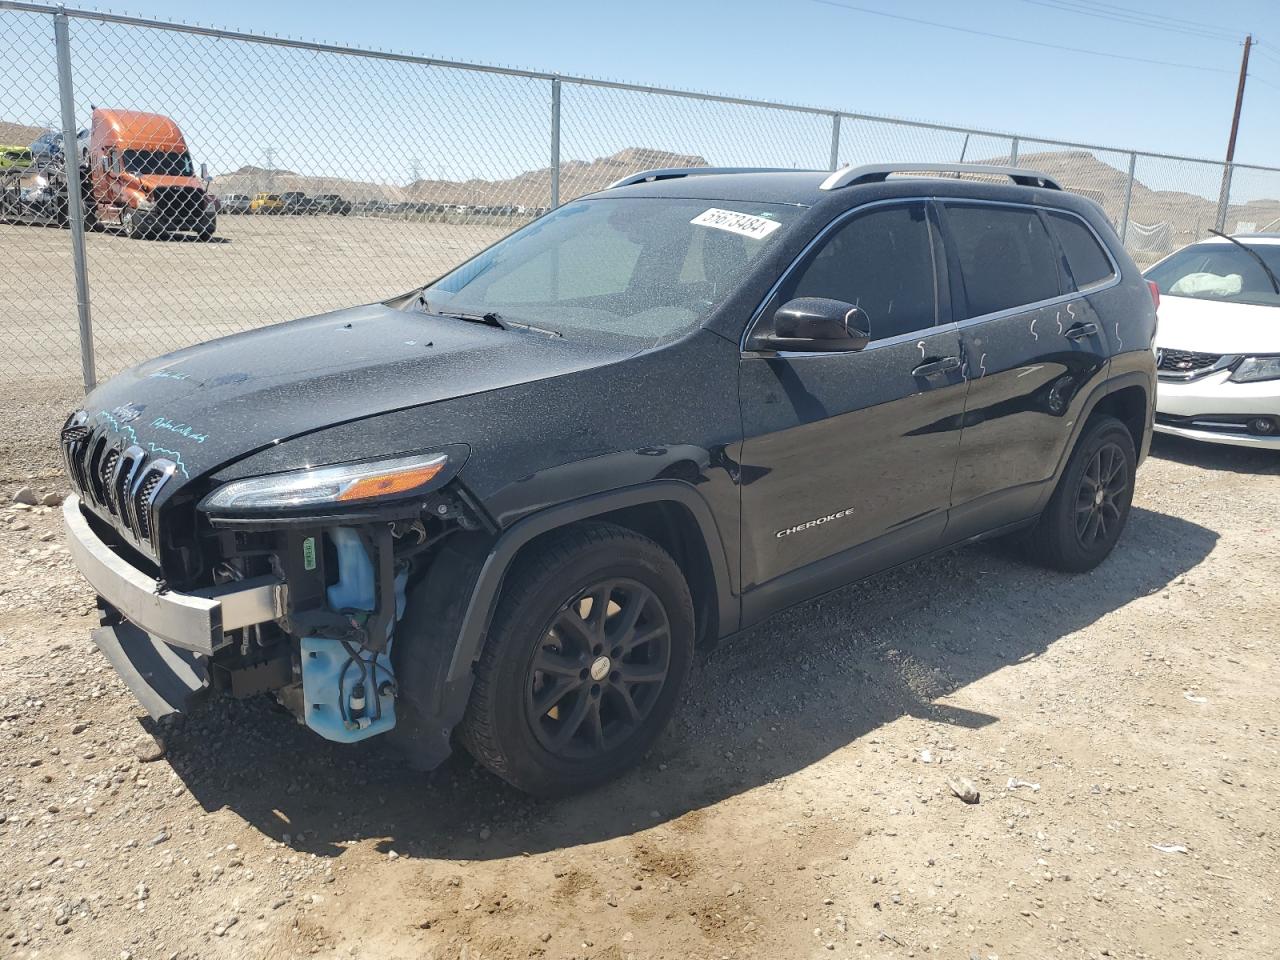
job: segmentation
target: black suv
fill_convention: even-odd
[[[61,432],[62,452],[77,493],[64,507],[72,554],[101,599],[104,625],[94,638],[152,715],[164,716],[211,692],[240,697],[270,692],[322,737],[343,742],[389,733],[421,767],[439,763],[457,740],[491,770],[522,789],[545,795],[593,786],[636,762],[672,717],[697,644],[714,642],[788,606],[887,568],[972,539],[1017,533],[1033,557],[1056,569],[1085,572],[1107,557],[1122,532],[1153,419],[1155,311],[1151,292],[1097,205],[1026,169],[965,166],[947,179],[904,165],[815,172],[690,169],[647,171],[548,213],[425,287],[390,300],[243,333],[153,360],[97,388]]]

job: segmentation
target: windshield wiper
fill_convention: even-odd
[[[546,328],[523,322],[503,318],[502,322],[507,327],[513,327],[539,333],[558,338],[562,338],[563,334],[556,330]]]
[[[479,314],[456,311],[441,310],[432,308],[425,300],[421,300],[423,307],[429,314],[481,324],[503,329],[509,329],[503,321],[500,315],[495,312],[487,312]]]
[[[427,312],[433,315],[445,317],[483,324],[506,330],[513,328],[523,329],[559,338],[564,337],[559,331],[505,318],[497,312],[490,311],[481,314],[458,311],[441,310],[433,308],[423,299],[419,298],[422,305]]]
[[[1257,261],[1268,277],[1276,294],[1280,295],[1280,281],[1261,255],[1257,251],[1226,233],[1210,227],[1208,232],[1231,242],[1244,250]]]

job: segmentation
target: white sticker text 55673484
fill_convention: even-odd
[[[754,239],[764,239],[777,229],[782,224],[766,218],[718,208],[710,208],[691,220],[691,224],[704,226],[727,231]]]

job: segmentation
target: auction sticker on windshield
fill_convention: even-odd
[[[727,231],[754,239],[764,239],[781,226],[779,222],[756,216],[718,208],[710,208],[691,220],[691,224],[704,226]]]

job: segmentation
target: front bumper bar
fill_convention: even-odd
[[[97,535],[82,512],[79,498],[71,495],[62,505],[69,550],[80,572],[99,595],[133,625],[167,644],[207,656],[230,643],[227,632],[255,624],[275,620],[284,613],[284,585],[273,577],[263,577],[226,584],[185,594],[169,590],[161,591],[156,580],[127,561]]]

